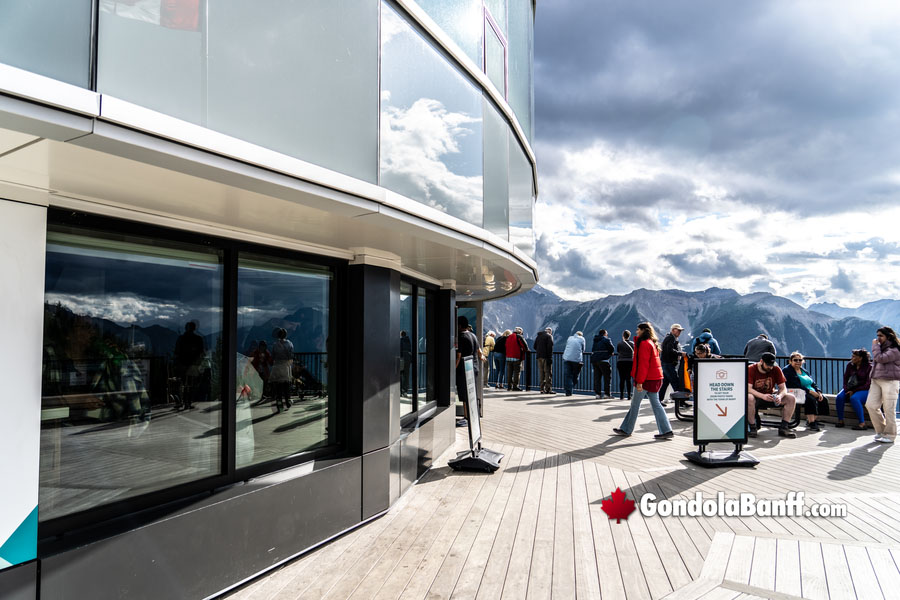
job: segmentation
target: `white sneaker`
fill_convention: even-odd
[[[595,399],[602,399],[602,396],[601,395],[597,395],[596,394]]]
[[[882,440],[882,434],[876,434],[874,437],[873,441],[877,442],[881,442]]]
[[[889,444],[894,442],[894,440],[886,436],[882,435],[875,440],[881,443],[885,443]]]

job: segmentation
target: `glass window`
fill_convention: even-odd
[[[5,0],[0,3],[0,62],[85,88],[90,85],[91,10],[92,0]]]
[[[508,64],[508,76],[509,86],[508,101],[528,139],[533,143],[533,127],[534,117],[532,80],[533,76],[533,34],[534,20],[532,0],[515,0],[509,3]]]
[[[246,254],[240,257],[238,273],[236,385],[236,466],[242,467],[289,456],[333,443],[335,439],[334,408],[335,397],[333,379],[329,366],[332,271],[326,268],[290,260],[282,260]]]
[[[42,521],[221,473],[222,254],[204,247],[53,225],[49,226],[46,265],[40,485],[40,517]]]
[[[377,174],[378,30],[378,1],[347,0],[277,0],[197,2],[152,2],[129,0],[101,0],[98,51],[98,90],[265,147],[375,183]]]
[[[417,375],[418,379],[417,398],[417,405],[420,409],[423,404],[435,400],[434,383],[434,356],[428,340],[433,340],[434,306],[433,294],[419,287],[417,298]]]
[[[505,43],[486,19],[485,28],[485,61],[484,70],[493,84],[504,98],[506,97],[506,48]]]
[[[509,191],[508,187],[509,135],[509,128],[507,123],[486,96],[484,102],[484,229],[499,236],[506,241],[509,237]]]
[[[482,65],[483,10],[482,0],[416,0],[419,5],[477,65]]]
[[[381,171],[381,185],[478,226],[482,226],[482,172],[482,109],[480,92],[433,47],[388,5],[383,4],[382,16]]]
[[[507,29],[507,0],[484,0],[484,6],[490,14],[494,22],[499,28],[500,31],[505,37]],[[526,0],[530,2],[532,0]]]
[[[534,257],[533,207],[534,201],[534,194],[533,173],[530,161],[510,130],[509,135],[510,160],[509,167],[509,241],[530,256]]]
[[[401,394],[400,399],[400,415],[404,416],[414,411],[414,395],[412,387],[413,375],[415,371],[413,348],[413,336],[415,332],[413,317],[414,310],[413,301],[413,288],[408,282],[401,282],[400,297],[400,354],[401,358],[400,381]]]

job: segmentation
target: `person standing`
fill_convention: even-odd
[[[669,439],[674,435],[666,413],[659,400],[659,392],[664,377],[659,354],[658,338],[650,323],[645,322],[638,325],[637,330],[632,370],[635,386],[629,410],[619,428],[612,430],[617,434],[623,436],[630,436],[634,429],[643,398],[648,397],[653,411],[659,433],[653,436],[657,439]]]
[[[292,405],[291,396],[291,389],[293,381],[293,367],[294,347],[291,341],[287,339],[287,331],[283,328],[278,327],[273,330],[274,340],[271,353],[273,360],[273,365],[269,379],[271,384],[277,412],[281,413],[285,408],[289,409]]]
[[[721,350],[717,341],[709,328],[704,328],[699,336],[695,337],[692,342],[691,349],[691,354],[694,354],[694,350],[698,344],[706,344],[709,348],[709,353],[716,356],[721,355]]]
[[[678,338],[684,329],[680,324],[676,323],[671,326],[669,334],[667,334],[662,343],[660,359],[664,376],[662,386],[659,393],[660,400],[663,406],[667,405],[666,394],[668,386],[671,385],[673,392],[683,392],[682,378],[679,374],[678,365],[678,361],[682,354],[681,347]]]
[[[540,392],[543,394],[552,394],[556,393],[552,389],[553,338],[551,328],[547,327],[544,331],[538,333],[534,343],[534,348],[536,353],[539,371],[539,378]]]
[[[508,339],[512,334],[512,330],[506,329],[499,338],[495,338],[494,355],[494,367],[497,373],[496,388],[502,390],[506,371],[506,343]]]
[[[763,353],[768,352],[774,355],[777,355],[776,349],[774,343],[769,340],[768,336],[764,333],[760,333],[756,338],[749,340],[745,346],[744,352],[744,356],[747,361],[755,363],[759,361]]]
[[[456,382],[457,392],[466,407],[466,414],[468,419],[468,396],[464,364],[464,360],[468,357],[472,358],[474,382],[478,383],[481,363],[484,359],[476,337],[473,332],[469,330],[468,318],[460,314],[458,318],[458,325],[457,348],[455,364]],[[478,401],[479,411],[481,413],[481,405]],[[476,401],[481,400],[476,397]]]
[[[581,331],[576,331],[573,335],[568,338],[563,356],[564,366],[564,387],[566,396],[572,396],[575,385],[583,365],[583,355],[585,351],[586,342]]]
[[[516,327],[513,333],[507,337],[506,344],[506,359],[508,391],[523,391],[520,385],[520,377],[522,361],[527,358],[528,347],[523,336],[523,329],[520,327]]]
[[[866,405],[871,421],[876,432],[875,441],[883,443],[893,443],[896,438],[896,406],[900,385],[900,341],[892,328],[885,326],[878,329],[876,336],[872,343],[872,354],[874,365],[869,393]]]
[[[493,366],[493,357],[490,355],[493,353],[495,345],[495,333],[489,330],[484,339],[483,348],[483,355],[486,361],[486,367],[484,370],[484,379],[483,386],[488,387],[490,379],[490,373]]]
[[[630,339],[632,333],[628,330],[624,330],[622,334],[622,340],[618,342],[616,349],[617,357],[617,369],[619,377],[619,397],[622,399],[631,397],[632,391],[632,385],[631,374],[634,348],[634,344]]]
[[[600,329],[593,339],[591,361],[593,372],[593,385],[595,394],[597,399],[605,397],[611,398],[610,386],[611,384],[611,359],[616,350],[609,338],[605,329]]]

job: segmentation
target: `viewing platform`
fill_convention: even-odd
[[[445,463],[468,445],[466,428],[458,428],[456,447],[436,460],[432,469],[383,516],[234,591],[228,598],[246,600],[316,598],[525,598],[730,599],[734,598],[889,599],[900,597],[900,447],[873,442],[873,432],[827,427],[817,433],[798,426],[796,439],[782,438],[766,427],[744,447],[761,461],[754,469],[707,469],[688,463],[682,455],[692,449],[692,424],[675,420],[671,404],[667,409],[676,436],[671,440],[655,440],[656,427],[646,401],[632,437],[612,435],[628,409],[628,400],[485,390],[482,426],[484,447],[506,454],[495,474],[453,472]],[[618,487],[637,504],[646,492],[660,499],[715,499],[720,491],[729,499],[750,492],[760,499],[784,500],[793,492],[803,492],[806,510],[817,504],[846,506],[846,516],[643,516],[638,509],[618,523],[602,510],[602,504]]]

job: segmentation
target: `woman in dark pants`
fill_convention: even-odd
[[[632,384],[631,375],[634,347],[633,342],[630,341],[631,333],[628,329],[622,332],[622,340],[618,342],[616,349],[616,362],[619,379],[619,395],[621,399],[630,398],[632,394]]]

